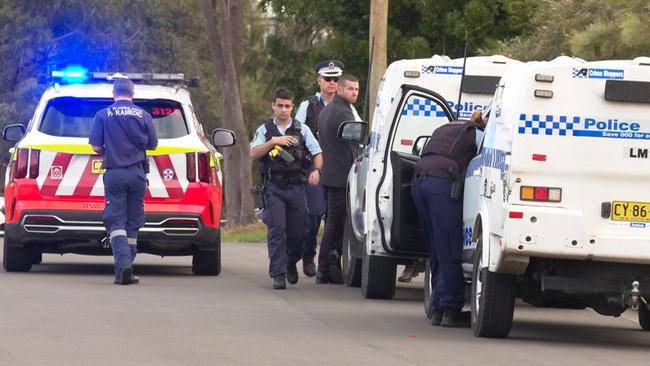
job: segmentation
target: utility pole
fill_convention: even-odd
[[[369,44],[369,61],[370,73],[368,85],[368,93],[369,97],[368,104],[368,122],[372,123],[372,119],[374,112],[379,85],[382,77],[387,67],[387,25],[389,0],[371,0],[370,17]]]

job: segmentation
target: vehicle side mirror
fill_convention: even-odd
[[[368,135],[368,123],[364,121],[344,121],[339,127],[337,132],[337,136],[340,140],[357,144],[367,145]]]
[[[217,128],[213,131],[212,138],[212,142],[215,147],[225,147],[234,145],[236,142],[236,140],[234,132],[227,129]]]
[[[412,154],[418,156],[420,156],[424,148],[428,142],[430,138],[430,136],[419,136],[413,145],[412,150]]]
[[[15,143],[19,141],[24,137],[25,133],[25,126],[21,124],[11,124],[3,127],[3,139],[8,142]]]

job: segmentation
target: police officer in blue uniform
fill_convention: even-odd
[[[274,117],[265,122],[258,128],[251,144],[250,157],[259,161],[260,169],[265,186],[264,190],[265,204],[262,219],[268,227],[267,242],[270,262],[269,275],[273,280],[273,289],[286,289],[286,283],[295,284],[299,281],[296,264],[302,257],[307,211],[305,183],[315,185],[319,183],[322,166],[322,159],[320,146],[309,128],[304,128],[300,122],[292,120],[291,113],[293,106],[293,92],[280,87],[274,92],[272,106]],[[309,163],[312,169],[306,177],[305,170]]]
[[[424,149],[420,160],[415,166],[415,177],[411,188],[411,192],[428,247],[432,273],[431,279],[432,291],[431,306],[433,310],[432,324],[447,327],[470,327],[470,312],[463,312],[465,284],[461,264],[461,258],[463,241],[462,218],[462,190],[466,170],[471,159],[477,154],[477,129],[484,129],[484,120],[479,116],[473,116],[472,121],[457,121],[446,124],[435,130]]]
[[[317,74],[317,83],[319,86],[319,91],[314,95],[309,97],[300,104],[296,114],[295,119],[310,129],[318,141],[318,117],[320,113],[332,100],[337,90],[337,85],[338,79],[343,73],[344,64],[340,61],[328,59],[320,62],[315,66]],[[305,186],[308,209],[306,235],[303,250],[303,272],[308,276],[313,278],[316,274],[316,268],[314,260],[316,254],[317,238],[319,228],[321,224],[322,218],[326,210],[326,192],[324,186],[320,185],[308,185]]]
[[[114,104],[97,112],[90,134],[89,142],[95,152],[103,156],[103,167],[105,171],[103,178],[106,203],[103,218],[112,249],[115,263],[115,284],[126,285],[139,282],[139,278],[133,275],[132,265],[137,252],[137,237],[139,229],[144,225],[144,198],[146,187],[146,171],[148,167],[146,160],[146,149],[154,150],[158,143],[150,114],[133,104],[134,86],[132,81],[119,75],[114,79],[113,88]]]

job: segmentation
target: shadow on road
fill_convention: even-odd
[[[68,275],[73,274],[94,275],[113,274],[113,265],[100,263],[60,263],[46,263],[38,265],[34,265],[30,273],[46,274],[51,275]],[[136,274],[141,275],[164,276],[192,276],[191,266],[171,265],[137,264],[136,263],[134,267]]]
[[[650,345],[650,333],[643,332],[640,328],[636,329],[628,327],[595,325],[585,324],[572,324],[565,322],[544,320],[544,321],[515,320],[512,331],[508,339],[514,341],[532,341],[544,343],[582,346],[642,350],[647,350]]]

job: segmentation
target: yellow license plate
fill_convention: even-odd
[[[105,169],[102,168],[102,162],[104,161],[100,160],[102,159],[92,160],[92,173],[95,174],[101,174],[105,173]]]
[[[650,203],[646,202],[637,202],[617,201],[613,201],[612,204],[612,220],[621,221],[637,221],[650,222]]]

